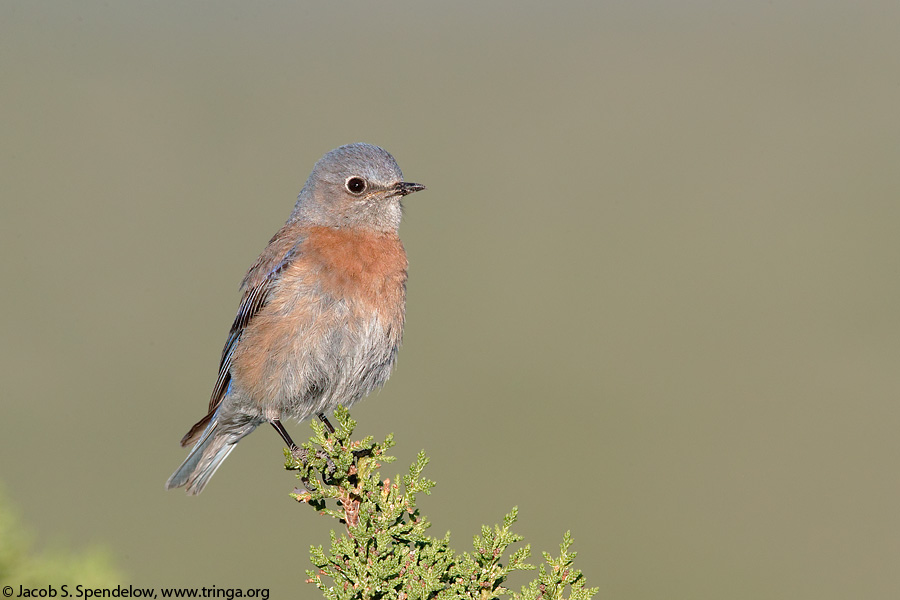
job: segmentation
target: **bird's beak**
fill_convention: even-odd
[[[394,186],[394,190],[396,195],[403,196],[419,191],[426,189],[424,185],[416,183],[401,181]]]

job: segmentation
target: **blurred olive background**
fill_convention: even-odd
[[[403,473],[419,448],[426,448],[437,487],[422,505],[438,536],[450,529],[456,549],[466,550],[481,523],[495,524],[515,504],[521,508],[518,528],[537,551],[555,551],[565,530],[572,529],[580,566],[603,598],[896,598],[900,593],[900,167],[900,5],[874,2],[340,2],[58,2],[0,3],[0,151],[2,303],[0,481],[42,544],[106,545],[133,584],[271,588],[273,598],[320,596],[305,580],[309,545],[325,543],[332,524],[287,497],[297,481],[282,470],[281,440],[267,428],[246,439],[197,499],[162,486],[186,454],[177,441],[205,409],[244,272],[285,219],[314,162],[330,148],[357,140],[380,144],[394,154],[408,179],[429,187],[408,200],[402,235],[411,261],[407,331],[398,367],[386,388],[354,409],[360,435],[396,433],[399,460],[383,474]],[[295,437],[306,438],[307,426],[290,425]]]

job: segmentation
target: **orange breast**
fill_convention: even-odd
[[[395,233],[391,234],[353,229],[339,229],[324,227],[307,228],[307,237],[303,244],[302,251],[304,266],[314,272],[322,291],[336,297],[354,301],[378,313],[384,323],[393,323],[402,318],[405,299],[405,285],[408,263],[405,251],[399,238]]]
[[[244,328],[232,359],[232,380],[268,419],[289,414],[303,419],[313,407],[296,403],[306,392],[308,383],[325,375],[331,386],[326,401],[352,403],[388,376],[402,333],[405,308],[406,255],[397,235],[316,227],[298,232],[302,241],[295,258],[284,268],[265,305]],[[365,380],[355,379],[372,371],[361,367],[368,365],[384,372]]]

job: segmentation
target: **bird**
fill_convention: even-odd
[[[426,189],[424,185],[405,181],[395,158],[380,146],[355,142],[332,150],[316,162],[285,225],[273,236],[242,280],[240,305],[225,342],[207,413],[181,438],[182,447],[193,446],[185,460],[165,483],[166,489],[184,487],[188,495],[199,495],[238,442],[262,424],[269,422],[292,450],[297,448],[282,423],[282,419],[304,420],[316,415],[327,424],[326,413],[339,405],[348,407],[386,382],[395,364],[404,329],[408,259],[398,233],[403,208],[401,202],[406,195]]]

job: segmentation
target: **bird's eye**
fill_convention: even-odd
[[[346,189],[350,192],[354,194],[361,194],[366,188],[366,181],[359,177],[354,176],[349,178],[345,183]]]

